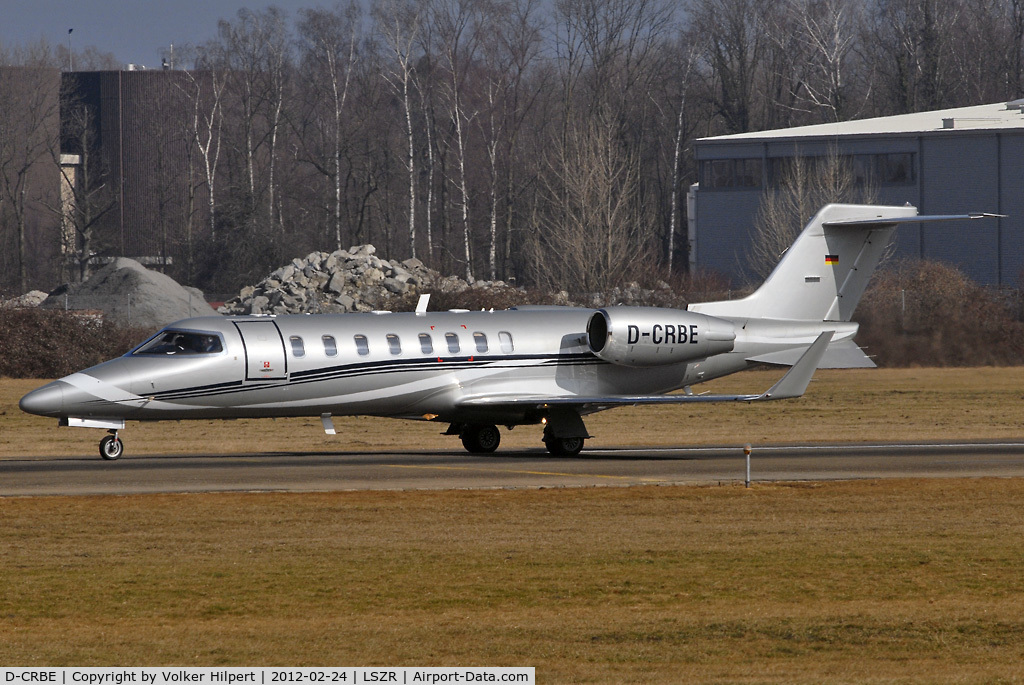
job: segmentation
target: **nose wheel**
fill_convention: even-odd
[[[116,430],[110,430],[108,435],[101,439],[99,446],[99,452],[101,457],[105,460],[116,460],[122,456],[123,452],[123,443],[119,437]]]

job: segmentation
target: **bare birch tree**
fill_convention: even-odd
[[[452,130],[452,144],[456,159],[456,177],[452,180],[459,193],[458,206],[460,214],[462,233],[464,270],[466,281],[474,281],[471,242],[471,213],[470,206],[467,127],[478,114],[468,106],[465,82],[476,55],[480,39],[480,12],[483,0],[434,0],[432,13],[438,41],[438,49],[445,72],[442,90],[446,102]]]
[[[207,199],[207,219],[211,238],[217,240],[217,209],[218,205],[217,178],[222,145],[223,113],[223,98],[228,74],[221,70],[210,69],[206,71],[185,71],[189,83],[185,95],[189,103],[189,133],[190,143],[199,153]],[[189,204],[194,205],[197,186],[192,183],[189,193]],[[190,211],[188,215],[191,219],[194,213]]]
[[[823,112],[826,120],[835,122],[845,120],[851,112],[848,74],[850,58],[856,42],[856,27],[862,19],[860,3],[841,0],[797,0],[791,4],[791,13],[798,19],[800,30],[796,35],[807,57],[802,66],[802,75],[800,82],[802,98],[810,108]]]
[[[425,19],[426,7],[418,0],[377,0],[372,9],[376,29],[386,45],[392,57],[382,75],[391,88],[401,99],[403,110],[407,148],[405,165],[408,173],[408,238],[412,257],[416,258],[416,225],[417,181],[416,150],[413,123],[412,101],[411,97],[413,88],[415,51],[421,26]]]
[[[339,5],[334,11],[319,9],[302,11],[298,28],[305,67],[303,71],[307,109],[293,125],[306,160],[330,182],[333,204],[331,222],[335,249],[342,249],[343,180],[342,171],[343,116],[357,59],[357,45],[360,32],[361,12],[354,0],[346,6]],[[321,107],[326,107],[326,116],[322,116]]]

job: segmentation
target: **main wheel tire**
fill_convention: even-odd
[[[497,449],[500,443],[500,432],[495,425],[472,425],[466,427],[460,436],[465,449],[470,452],[479,454],[492,453]]]
[[[575,456],[580,453],[584,445],[584,438],[578,437],[573,438],[552,438],[544,441],[547,451],[551,454],[557,456]]]
[[[110,435],[102,438],[99,444],[99,452],[101,457],[105,460],[117,460],[123,455],[123,444],[120,438]]]

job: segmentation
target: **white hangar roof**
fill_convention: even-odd
[[[882,134],[914,134],[936,132],[947,130],[963,131],[993,129],[1024,129],[1024,99],[1006,103],[999,103],[841,122],[701,138],[700,142],[723,141],[744,141],[809,137],[827,137]]]

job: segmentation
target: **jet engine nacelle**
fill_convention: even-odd
[[[587,325],[587,340],[591,351],[600,358],[611,363],[634,367],[648,367],[685,362],[732,350],[736,336],[733,324],[722,319],[683,310],[642,307],[619,306],[601,309],[593,314]]]

